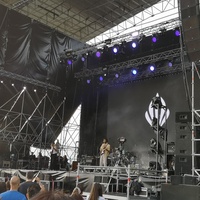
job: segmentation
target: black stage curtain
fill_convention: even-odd
[[[104,137],[107,137],[107,131],[106,133],[107,125],[107,103],[108,103],[107,99],[108,97],[107,88],[97,89],[96,86],[91,84],[92,85],[85,85],[85,88],[83,88],[82,103],[81,120],[80,135],[80,139],[79,154],[82,155],[95,156],[99,154],[99,148]]]
[[[61,87],[61,92],[59,93],[52,91],[48,91],[48,95],[52,102],[55,108],[59,106],[66,96],[64,123],[66,123],[80,103],[81,99],[80,94],[80,85],[74,77],[74,72],[80,69],[80,61],[70,67],[60,64],[60,56],[64,51],[66,49],[80,49],[84,44],[73,39],[47,26],[29,18],[15,11],[0,5],[0,66],[6,71],[21,75]],[[14,95],[7,88],[3,89],[1,87],[1,93],[3,93],[4,97],[0,99],[0,105],[2,105]],[[46,116],[52,116],[55,111],[52,109],[52,105],[48,104],[46,110]],[[24,107],[25,111],[27,114],[32,112],[34,110],[28,106]],[[50,137],[60,131],[61,130],[54,130],[49,130]],[[62,115],[63,110],[61,108],[58,112]],[[42,98],[44,94],[44,91],[43,94],[38,94]],[[60,120],[58,116],[54,117]],[[8,78],[4,78],[8,81]]]

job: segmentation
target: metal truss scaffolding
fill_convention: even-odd
[[[63,117],[59,115],[57,111],[65,104],[65,98],[56,108],[53,104],[47,93],[46,92],[41,99],[37,98],[33,98],[26,88],[23,88],[23,90],[17,93],[6,102],[0,106],[0,122],[1,126],[0,135],[0,141],[4,141],[10,144],[10,148],[14,148],[17,144],[22,149],[29,149],[30,146],[34,146],[40,148],[46,149],[50,148],[50,142],[54,140],[56,137],[55,133],[57,133],[62,130],[63,122]],[[48,113],[48,109],[47,105],[51,107],[52,112]],[[28,107],[32,110],[28,112],[27,111],[26,107]],[[15,150],[20,151],[17,147]]]
[[[53,85],[49,83],[47,83],[40,81],[30,78],[14,73],[6,71],[3,67],[0,67],[0,76],[6,77],[11,79],[21,81],[23,80],[24,83],[28,83],[36,86],[42,87],[46,89],[54,90],[55,91],[60,92],[61,88],[57,86]]]
[[[197,159],[195,158],[200,158],[200,153],[196,151],[198,151],[199,150],[195,147],[199,146],[200,142],[200,138],[197,138],[196,135],[196,128],[199,127],[200,127],[200,109],[195,110],[195,89],[194,91],[195,83],[195,72],[196,70],[199,79],[200,79],[200,75],[197,68],[195,63],[193,61],[192,64],[192,175],[194,176],[195,174],[199,176],[197,177],[200,177],[200,169],[196,168],[197,166]]]
[[[176,48],[178,49],[175,49],[147,56],[130,60],[113,64],[109,65],[106,66],[108,74],[123,71],[126,69],[134,68],[147,64],[153,63],[158,61],[169,60],[175,58],[180,58],[180,57],[182,53],[180,48]],[[113,77],[104,81],[103,84],[106,85],[120,83],[126,81],[131,81],[145,79],[150,77],[154,77],[159,76],[175,73],[179,73],[182,72],[182,67],[181,62],[176,63],[178,64],[173,65],[173,67],[166,66],[164,67],[157,68],[155,72],[151,74],[148,70],[144,70],[138,73],[136,78],[131,75],[133,74],[121,74],[119,78],[117,79]],[[75,74],[75,78],[89,78],[97,75],[101,75],[105,72],[103,71],[105,67],[99,67],[94,69],[90,69],[84,68],[83,71],[79,72]],[[191,65],[189,62],[185,62],[186,71],[190,69]]]

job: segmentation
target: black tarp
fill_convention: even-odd
[[[41,94],[39,93],[38,100],[34,99],[37,104],[44,95],[44,92],[47,92],[49,97],[52,101],[53,105],[46,101],[45,117],[47,122],[54,114],[55,110],[51,107],[57,108],[66,96],[64,116],[64,122],[65,124],[80,103],[81,97],[79,82],[74,77],[74,73],[79,67],[79,62],[73,64],[70,68],[66,65],[60,65],[60,56],[64,51],[66,49],[80,49],[84,44],[73,39],[47,26],[29,18],[15,11],[0,5],[0,67],[2,67],[4,71],[25,77],[40,81],[60,87],[62,91],[58,92],[52,90],[48,91],[44,88],[41,88]],[[0,78],[4,80],[6,87],[0,86],[1,97],[0,101],[0,105],[2,105],[14,96],[20,90],[21,85],[20,81],[16,81],[20,86],[14,90],[10,85],[12,79],[2,76]],[[25,99],[23,109],[23,114],[30,115],[33,111],[35,107],[31,107],[30,98],[29,100]],[[49,138],[54,139],[52,135],[57,135],[61,130],[56,128],[49,131]],[[18,112],[22,109],[16,104],[12,110]],[[62,116],[63,108],[58,109],[58,114]],[[8,110],[11,108],[12,104],[8,104],[6,109]],[[6,112],[0,113],[2,119]],[[57,114],[54,120],[60,120]],[[37,127],[39,134],[42,129]],[[37,126],[37,122],[35,122],[31,125]],[[33,97],[30,91],[30,96]],[[23,84],[23,77],[21,81]]]

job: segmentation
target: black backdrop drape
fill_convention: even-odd
[[[48,91],[48,95],[52,102],[55,108],[60,105],[64,97],[66,97],[66,101],[64,117],[64,123],[66,123],[81,101],[81,88],[79,82],[74,77],[74,72],[80,68],[80,63],[78,62],[74,64],[70,68],[66,65],[60,65],[60,56],[64,51],[66,49],[79,49],[85,44],[78,42],[63,34],[23,15],[0,5],[0,65],[5,71],[23,76],[55,85],[61,87],[61,92],[58,93],[52,90]],[[1,87],[1,94],[4,94],[0,100],[0,105],[3,105],[7,101],[13,97],[14,94],[9,87],[8,83],[6,88]],[[52,109],[52,105],[47,103],[45,117],[51,117],[55,111]],[[34,108],[30,108],[31,105],[26,101],[27,106],[24,106],[24,113],[31,114]],[[54,135],[56,136],[61,130],[53,130],[48,133],[50,139]],[[0,77],[9,83],[10,80],[5,77]],[[45,87],[43,94],[38,93],[40,99],[44,95]],[[62,117],[62,108],[57,111]],[[55,115],[55,120],[60,118],[56,115]],[[15,106],[16,111],[21,109]],[[16,82],[20,85],[20,81]],[[9,110],[9,106],[6,108]]]

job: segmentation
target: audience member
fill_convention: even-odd
[[[10,180],[6,181],[6,190],[10,190],[10,181],[8,181]]]
[[[31,200],[75,200],[72,197],[66,196],[63,192],[59,191],[43,191],[45,192],[40,192],[30,199]]]
[[[83,198],[81,189],[79,187],[75,187],[71,194],[71,198],[72,197],[76,200],[84,200],[84,198]]]
[[[41,189],[39,185],[40,184],[35,184],[37,185],[31,185],[27,190],[26,196],[28,200],[34,196],[38,193],[39,193]]]
[[[37,183],[33,181],[33,179],[34,173],[32,171],[28,171],[26,175],[26,181],[20,184],[18,191],[25,195],[26,195],[27,191],[28,188],[32,185],[37,185]]]
[[[6,182],[0,182],[0,193],[7,191],[6,186]]]
[[[26,200],[25,194],[24,196],[22,193],[21,193],[17,191],[19,187],[20,183],[20,181],[19,177],[15,176],[13,176],[10,181],[10,190],[2,193],[0,195],[0,199],[3,200]]]
[[[99,183],[93,183],[90,193],[91,194],[87,196],[86,200],[105,200],[105,198],[101,195],[103,195],[102,188],[101,184]]]

